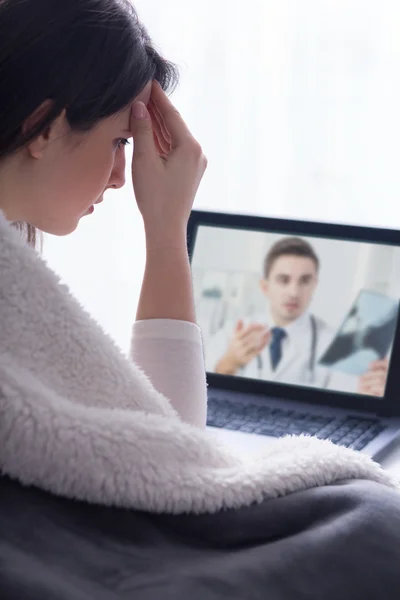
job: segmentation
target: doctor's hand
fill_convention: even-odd
[[[257,356],[269,343],[271,336],[270,330],[264,325],[256,323],[245,326],[242,320],[239,320],[235,327],[233,336],[225,353],[216,366],[215,372],[220,374],[233,375],[241,368],[245,366]]]
[[[382,360],[378,360],[371,363],[367,372],[359,378],[358,389],[357,388],[358,393],[382,397],[384,394],[386,383],[389,366],[389,362],[387,358]]]

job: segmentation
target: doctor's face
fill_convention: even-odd
[[[316,264],[311,258],[292,255],[282,255],[273,262],[268,278],[261,280],[261,289],[263,293],[268,299],[271,313],[278,327],[287,325],[301,316],[308,308],[311,302],[318,280],[318,273]]]

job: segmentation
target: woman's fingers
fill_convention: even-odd
[[[154,144],[153,127],[151,116],[143,102],[135,102],[132,106],[131,110],[130,125],[132,136],[134,140],[133,165],[134,169],[139,160],[144,159],[152,161],[157,158],[156,148]]]
[[[158,153],[160,157],[165,157],[166,155],[164,151],[161,147],[156,133],[157,132],[153,131],[154,142]]]
[[[193,139],[189,129],[180,114],[173,105],[157,81],[153,81],[152,92],[151,99],[158,111],[171,138],[171,149],[175,149],[185,144],[188,139]]]
[[[148,106],[148,111],[150,115],[152,121],[153,133],[154,140],[157,150],[158,154],[161,156],[165,156],[168,151],[166,147],[161,134],[159,128],[156,118],[149,104]]]
[[[140,101],[133,104],[131,114],[131,129],[135,143],[132,164],[132,177],[136,201],[145,223],[146,235],[146,242],[149,248],[153,246],[158,248],[170,245],[187,225],[195,195],[207,165],[206,159],[199,144],[191,135],[183,120],[168,99],[159,85],[153,82],[152,100],[146,109]]]
[[[170,143],[166,140],[161,127],[158,115],[157,115],[153,104],[149,102],[148,109],[149,113],[152,119],[153,126],[154,136],[158,150],[161,155],[165,155],[169,153],[171,149]]]
[[[149,103],[152,108],[154,111],[156,117],[159,124],[162,135],[166,142],[170,145],[171,143],[171,136],[166,127],[162,116],[159,110],[154,102],[150,99]]]

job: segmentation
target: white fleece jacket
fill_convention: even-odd
[[[213,433],[204,428],[205,389],[203,360],[196,326],[181,327],[161,321],[135,324],[133,340],[133,357],[141,366],[126,358],[72,296],[67,288],[35,252],[25,244],[0,212],[0,470],[25,484],[33,484],[57,494],[103,504],[160,512],[214,512],[224,508],[237,508],[296,491],[351,478],[366,478],[394,487],[398,484],[375,463],[363,455],[314,438],[288,437],[279,440],[256,458],[239,456],[226,448]],[[165,355],[164,361],[174,373],[152,374],[153,382],[145,375],[160,348],[168,347],[169,337],[175,358]],[[182,352],[189,355],[183,361]]]

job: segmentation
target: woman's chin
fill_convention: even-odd
[[[68,221],[47,224],[43,226],[35,225],[38,229],[44,233],[48,233],[48,234],[60,237],[66,236],[72,233],[77,229],[79,222],[80,217],[73,220],[71,219]]]
[[[42,232],[61,237],[66,236],[74,232],[78,226],[81,218],[91,215],[94,211],[94,207],[92,204],[85,212],[78,215],[66,215],[65,218],[59,218],[47,219],[42,223],[39,218],[34,222],[30,221],[32,225]]]

